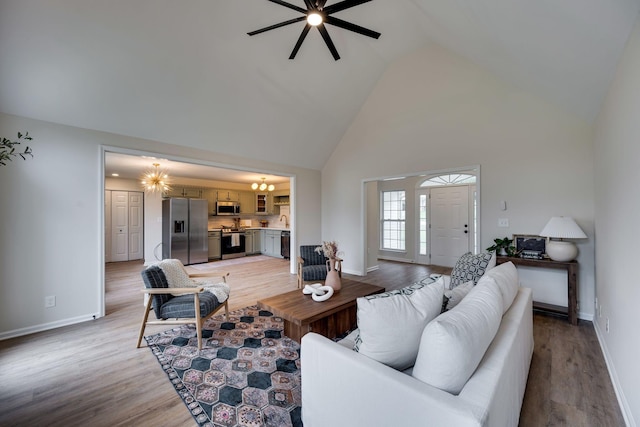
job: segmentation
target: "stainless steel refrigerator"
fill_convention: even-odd
[[[162,259],[179,259],[184,265],[208,262],[208,201],[201,199],[171,198],[162,201],[162,221],[163,225],[162,242]]]

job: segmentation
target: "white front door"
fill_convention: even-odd
[[[469,251],[470,224],[468,216],[469,190],[468,186],[456,186],[436,187],[431,189],[430,209],[431,223],[431,264],[442,266],[453,267],[460,256]]]

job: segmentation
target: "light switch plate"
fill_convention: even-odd
[[[498,227],[509,227],[509,219],[507,218],[499,218],[498,221]]]

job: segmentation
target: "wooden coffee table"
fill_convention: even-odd
[[[257,301],[259,308],[270,311],[275,315],[284,319],[284,335],[298,342],[307,332],[314,332],[329,338],[333,338],[357,326],[357,314],[356,298],[384,292],[386,288],[343,278],[341,291],[336,293],[328,300],[321,302],[315,302],[310,295],[303,294],[301,290],[296,290]]]

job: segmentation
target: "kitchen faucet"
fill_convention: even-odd
[[[285,228],[289,228],[289,224],[287,216],[283,214],[280,218],[280,222],[282,222],[282,219],[285,218]]]

